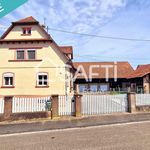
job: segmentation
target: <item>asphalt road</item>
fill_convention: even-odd
[[[0,138],[0,150],[102,150],[149,150],[150,148],[150,122],[145,122],[141,123],[137,123],[118,125],[111,125],[98,127],[94,127],[77,129],[73,129],[54,131],[47,131],[34,133],[30,133],[11,135],[1,135]]]

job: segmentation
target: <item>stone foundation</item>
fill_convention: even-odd
[[[33,112],[29,113],[15,113],[11,114],[9,118],[5,118],[5,116],[4,115],[0,115],[0,121],[5,121],[5,120],[9,121],[20,120],[33,119],[37,118],[35,119],[42,118],[47,118],[51,117],[51,112]]]
[[[150,112],[150,106],[148,105],[144,105],[146,106],[136,106],[136,111],[139,112]]]

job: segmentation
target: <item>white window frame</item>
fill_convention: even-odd
[[[3,86],[7,87],[11,87],[14,86],[14,74],[12,73],[4,73],[3,76]],[[7,83],[5,81],[5,77],[7,77],[11,78],[12,76],[13,80],[13,84],[11,86],[10,82],[11,83],[9,78],[9,85],[4,84]]]
[[[48,86],[49,82],[48,81],[48,73],[38,73],[37,76],[36,82],[37,80],[37,86],[42,87],[43,87],[46,86],[44,87]],[[39,75],[44,76],[46,75],[47,77],[47,81],[46,79],[47,85],[44,85],[45,79],[43,79],[39,80],[39,76],[41,76]],[[39,84],[39,81],[42,81],[42,85]]]

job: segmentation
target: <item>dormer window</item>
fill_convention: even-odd
[[[22,28],[22,35],[31,35],[31,28],[27,27],[29,28],[25,27],[27,28]]]

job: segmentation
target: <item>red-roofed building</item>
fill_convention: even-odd
[[[150,93],[150,64],[146,64],[148,65],[139,65],[135,71],[127,77],[129,78],[127,79],[130,79],[131,84],[131,88],[135,90],[132,91],[135,91],[139,93]]]
[[[115,90],[116,91],[127,91],[130,86],[129,80],[127,78],[130,74],[134,72],[134,70],[131,65],[127,62],[85,62],[76,62],[74,63],[73,63],[75,68],[78,70],[76,75],[76,79],[77,78],[75,83],[78,85],[78,91],[81,92],[89,91],[96,92],[101,91],[103,92]]]

